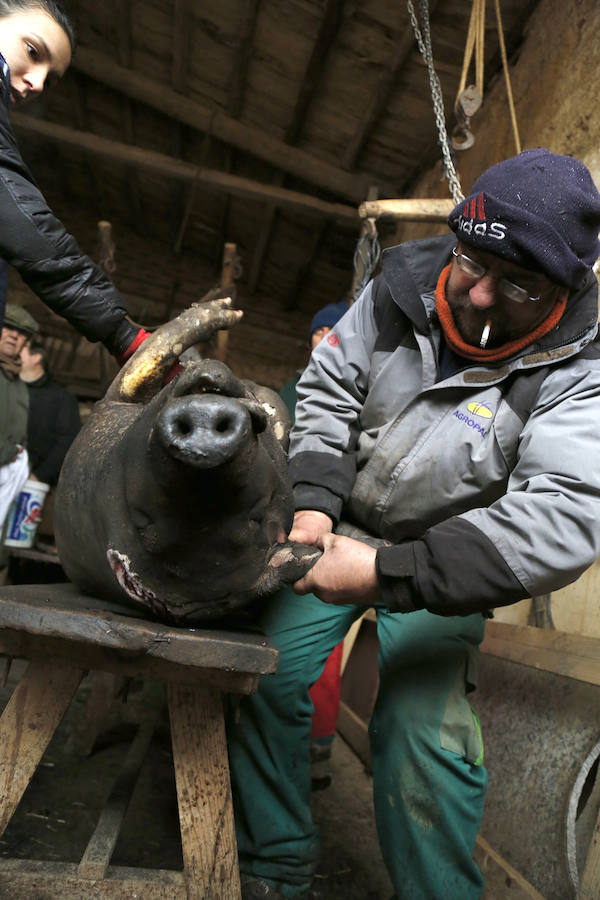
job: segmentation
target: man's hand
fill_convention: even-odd
[[[322,545],[316,542],[324,535],[332,532],[333,523],[330,517],[322,512],[311,510],[300,510],[295,513],[292,529],[289,535],[288,540],[320,547]]]
[[[326,533],[313,543],[324,551],[322,556],[303,578],[293,585],[294,591],[299,594],[313,593],[324,602],[338,605],[351,604],[359,606],[369,607],[381,601],[381,597],[375,567],[376,549],[356,540],[343,536]]]

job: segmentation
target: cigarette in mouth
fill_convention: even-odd
[[[480,342],[480,348],[484,349],[486,346],[490,335],[492,322],[488,319],[485,324],[481,335]]]

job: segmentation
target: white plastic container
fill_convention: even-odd
[[[50,485],[34,480],[27,480],[22,489],[13,502],[8,514],[8,522],[7,535],[5,539],[5,545],[24,549],[32,547],[44,504]]]

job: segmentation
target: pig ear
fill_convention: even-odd
[[[196,343],[208,340],[216,331],[229,328],[240,320],[243,314],[241,310],[230,309],[232,299],[228,297],[194,304],[174,319],[157,328],[140,346],[136,352],[120,371],[112,383],[106,395],[107,400],[127,402],[146,402],[162,388],[166,375],[185,350]]]
[[[245,379],[244,384],[254,396],[267,415],[269,424],[275,436],[287,454],[291,424],[290,414],[282,398],[273,390]]]

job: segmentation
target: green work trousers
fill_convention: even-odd
[[[487,781],[479,725],[466,696],[475,686],[475,660],[484,629],[484,618],[478,614],[467,617],[441,617],[422,611],[399,615],[377,610],[380,683],[377,702],[370,724],[375,812],[380,846],[397,894],[403,900],[473,900],[481,895],[483,881],[472,855],[481,819]],[[320,675],[329,654],[361,612],[356,606],[330,606],[311,596],[299,597],[288,588],[268,600],[258,623],[281,653],[277,674],[263,677],[257,694],[243,698],[235,715],[229,717],[229,750],[241,872],[269,881],[286,897],[301,894],[310,884],[318,861],[319,839],[310,813],[310,735],[312,708],[308,690]]]

